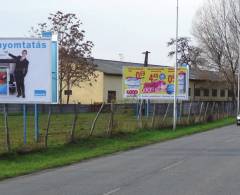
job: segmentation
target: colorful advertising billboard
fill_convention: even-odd
[[[123,67],[123,94],[124,98],[129,98],[150,99],[165,99],[169,100],[174,98],[174,67]],[[189,71],[187,67],[179,67],[177,74],[177,98],[180,100],[188,100],[189,80]]]
[[[0,38],[0,103],[52,103],[52,65],[51,52],[52,46],[51,39],[23,38]]]

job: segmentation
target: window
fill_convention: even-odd
[[[200,96],[200,89],[199,88],[195,88],[194,93],[195,96]]]
[[[115,102],[116,100],[116,91],[108,91],[108,103]]]
[[[209,89],[205,89],[203,90],[204,92],[204,96],[207,97],[209,96]]]
[[[225,97],[225,90],[223,88],[220,92],[220,96],[223,97]]]
[[[212,89],[212,95],[213,97],[217,97],[217,91],[218,93],[217,89]]]
[[[72,90],[65,90],[64,93],[64,95],[72,95]]]
[[[232,90],[228,90],[228,97],[233,97],[233,95]]]
[[[191,98],[191,88],[189,88],[189,95]]]

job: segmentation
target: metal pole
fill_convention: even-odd
[[[237,116],[239,113],[239,108],[240,104],[239,100],[240,94],[240,60],[239,58],[238,67],[238,88],[237,103]],[[240,54],[240,34],[238,37],[239,51],[239,56]],[[239,12],[240,10],[240,1],[239,3]],[[239,32],[240,30],[240,24],[239,26]],[[235,93],[234,91],[233,93]]]
[[[178,58],[178,27],[179,11],[179,0],[177,0],[177,9],[176,26],[176,60],[174,72],[174,100],[173,117],[173,130],[176,130],[176,125],[177,113],[176,108],[177,110],[177,103],[176,105],[177,97],[177,74]]]
[[[148,117],[149,117],[149,102],[150,104],[149,99],[143,101],[144,115]],[[145,54],[144,67],[148,67],[148,62],[149,54],[152,52],[147,51],[142,53]]]
[[[39,119],[38,110],[38,106],[39,105],[35,104],[35,110],[34,108],[35,114],[34,113],[35,127],[35,141],[38,142],[39,138]]]
[[[24,144],[28,143],[27,142],[27,132],[26,121],[27,117],[26,110],[26,104],[24,104],[23,107],[23,121],[24,135]]]

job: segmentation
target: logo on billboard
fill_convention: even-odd
[[[34,92],[34,96],[38,96],[39,98],[39,96],[43,97],[47,95],[47,94],[46,90],[35,90]]]

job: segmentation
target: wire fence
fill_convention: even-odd
[[[39,129],[39,134],[36,140],[36,126],[34,114],[34,105],[27,105],[27,114],[25,119],[26,123],[26,143],[24,143],[24,130],[23,105],[8,105],[6,110],[6,105],[2,105],[0,108],[1,113],[0,118],[0,154],[6,153],[11,151],[24,152],[50,147],[54,147],[83,139],[91,139],[91,137],[101,137],[106,136],[111,137],[111,135],[136,132],[142,129],[153,129],[160,130],[172,127],[173,113],[173,103],[148,103],[137,102],[129,104],[106,104],[84,105],[38,105],[38,109],[39,115],[38,119]],[[182,102],[177,104],[177,122],[178,126],[184,126],[208,122],[236,115],[236,105],[232,102]]]

